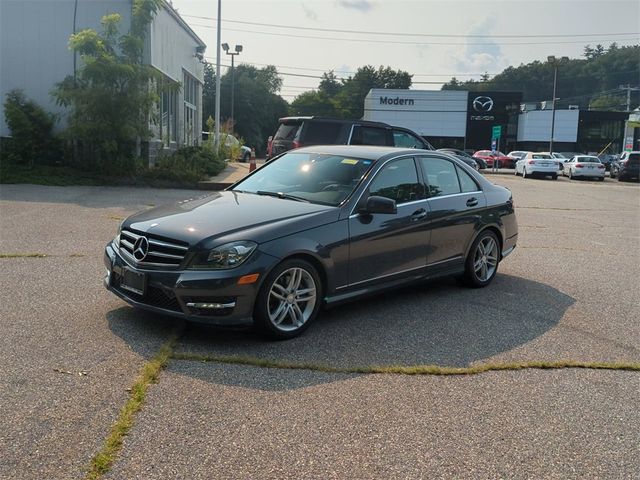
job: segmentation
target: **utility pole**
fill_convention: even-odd
[[[633,87],[632,88],[630,84],[625,85],[621,85],[620,84],[619,89],[628,91],[627,92],[626,109],[627,113],[631,111],[631,91],[636,91],[640,90],[640,88],[638,87]]]
[[[218,150],[220,137],[220,87],[221,65],[221,52],[220,54],[221,46],[221,0],[218,0],[217,25],[217,40],[216,73],[216,83],[215,106],[215,146]]]

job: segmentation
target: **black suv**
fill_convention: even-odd
[[[291,149],[314,145],[364,145],[389,146],[435,150],[431,144],[412,131],[401,127],[394,127],[384,123],[360,120],[339,119],[333,118],[313,116],[309,117],[285,117],[279,119],[280,124],[273,138],[269,158],[274,157]]]
[[[640,180],[640,151],[635,151],[631,152],[623,152],[618,160],[614,161],[611,165],[610,175],[612,179],[618,177],[618,181],[633,180]]]

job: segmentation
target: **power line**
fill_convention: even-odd
[[[252,30],[234,29],[225,29],[228,31],[281,37],[311,39],[326,41],[328,40],[333,41],[386,44],[424,46],[466,46],[470,45],[479,46],[493,46],[497,45],[504,46],[533,45],[548,45],[571,44],[584,44],[584,40],[545,42],[505,42],[501,43],[493,42],[466,42],[462,43],[446,42],[414,42],[391,40],[381,40],[365,39],[343,38],[321,37],[305,35],[299,35]],[[621,38],[613,40],[605,39],[599,41],[604,42],[636,41],[636,38]],[[216,27],[209,25],[191,24],[194,26],[204,28],[215,29]]]
[[[485,38],[489,37],[494,38],[564,38],[614,36],[640,35],[640,32],[628,32],[622,33],[618,32],[606,33],[580,34],[494,34],[489,35],[477,34],[427,34],[423,33],[389,32],[348,30],[307,27],[253,22],[233,20],[222,20],[222,22],[256,26],[261,26],[296,30],[326,32],[337,33],[360,34],[387,36],[421,37],[438,38]],[[185,15],[180,15],[184,17],[215,21],[217,20],[212,17]]]

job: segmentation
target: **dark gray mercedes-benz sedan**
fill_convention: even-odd
[[[290,151],[269,162],[227,190],[204,197],[136,214],[124,220],[115,239],[106,246],[104,261],[106,266],[105,287],[134,306],[194,321],[223,325],[252,325],[272,337],[285,338],[300,334],[309,326],[322,307],[409,282],[449,275],[459,276],[470,287],[484,287],[494,279],[500,261],[516,247],[517,226],[511,192],[493,184],[455,157],[432,151],[383,147],[317,146]]]

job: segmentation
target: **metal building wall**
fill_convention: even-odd
[[[3,105],[9,91],[18,88],[22,89],[27,96],[48,111],[61,115],[58,128],[64,124],[64,110],[56,104],[50,93],[56,83],[73,74],[73,53],[68,47],[69,38],[73,31],[74,8],[75,0],[0,0],[0,93]],[[121,30],[129,31],[131,12],[131,0],[78,0],[76,21],[77,31],[87,28],[99,29],[102,16],[112,13],[120,13],[122,17]],[[8,136],[9,132],[4,117],[4,111],[0,107],[0,136]],[[80,58],[76,64],[81,65]]]

